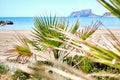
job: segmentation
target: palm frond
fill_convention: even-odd
[[[90,77],[85,76],[85,74],[81,71],[69,66],[69,65],[63,63],[57,60],[50,60],[51,62],[55,64],[60,66],[60,67],[64,69],[77,76],[85,80],[92,80],[92,78]]]
[[[16,32],[17,36],[15,36],[18,41],[19,43],[20,41],[20,44],[16,44],[14,48],[7,51],[8,52],[4,55],[8,56],[7,59],[8,60],[12,61],[10,60],[13,59],[17,62],[24,63],[25,63],[29,61],[29,59],[33,54],[26,40],[26,37],[25,36],[20,34],[21,33],[17,33]],[[7,55],[7,53],[8,53],[8,54]]]
[[[93,61],[108,65],[116,68],[120,68],[119,61],[120,61],[120,57],[119,44],[120,44],[119,41],[114,35],[111,31],[109,31],[110,35],[109,33],[109,37],[111,37],[111,39],[107,37],[105,37],[106,39],[104,42],[103,40],[104,44],[102,44],[98,42],[94,41],[95,42],[89,42],[82,40],[77,36],[71,34],[67,32],[59,31],[61,30],[55,30],[62,33],[60,34],[64,34],[65,35],[67,39],[64,39],[64,41],[59,40],[55,39],[52,40],[56,40],[68,45],[74,48],[79,50],[83,50],[86,54],[85,58],[86,57],[89,57],[87,58]],[[108,46],[110,47],[112,48],[108,48]],[[70,42],[68,41],[69,39],[70,41]],[[107,44],[108,42],[109,44],[109,45]],[[114,44],[113,42],[114,40]]]
[[[26,41],[34,47],[35,47],[35,50],[40,50],[38,51],[44,50],[44,46],[42,44],[38,44],[37,41],[29,40],[31,39],[26,39]]]
[[[76,20],[75,24],[73,24],[75,25],[70,28],[70,33],[74,34],[79,28],[79,20]]]
[[[36,70],[38,70],[42,68],[46,69],[45,70],[45,71],[49,71],[47,72],[52,71],[52,74],[49,74],[53,77],[56,77],[57,80],[66,79],[78,80],[82,79],[82,78],[72,74],[61,69],[60,69],[53,67],[45,65],[38,64],[32,67],[32,68]],[[59,75],[57,77],[54,75]],[[39,70],[39,72],[40,72],[40,71]],[[59,76],[60,76],[60,77],[59,78]]]
[[[120,0],[110,0],[111,3],[108,2],[104,0],[98,0],[98,2],[110,11],[112,12],[110,13],[112,13],[118,17],[119,19],[120,17],[120,7],[119,3],[120,5]]]
[[[110,0],[110,1],[116,8],[120,10],[120,0]]]
[[[119,61],[120,57],[120,53],[119,48],[118,46],[117,48],[118,44],[119,41],[118,40],[110,30],[109,29],[110,34],[109,34],[112,39],[108,38],[108,36],[104,37],[106,39],[102,39],[106,41],[102,41],[105,43],[103,44],[96,42],[91,43],[85,42],[82,43],[87,46],[89,49],[90,50],[86,52],[90,54],[88,55],[92,55],[90,56],[86,56],[93,61],[103,63],[101,64],[105,64],[116,68],[120,68]],[[112,42],[115,41],[114,43]]]
[[[51,47],[49,46],[55,47],[53,46],[57,47],[61,45],[61,43],[54,41],[49,40],[48,38],[51,38],[56,37],[60,39],[62,39],[63,38],[61,34],[57,32],[50,29],[51,28],[55,28],[60,27],[60,24],[57,18],[55,16],[54,18],[50,17],[43,17],[37,18],[36,16],[35,21],[35,28],[33,33],[35,38],[46,46],[50,45],[48,46]]]
[[[43,77],[44,77],[49,80],[57,80],[57,79],[50,75],[44,72],[44,69],[43,71],[39,69],[40,70],[36,70],[30,67],[20,66],[18,66],[18,69],[22,70],[22,71],[33,75],[37,75]]]
[[[96,21],[94,24],[86,26],[84,29],[78,31],[80,32],[77,33],[78,37],[79,35],[81,39],[84,40],[85,40],[95,32],[99,27],[99,25],[100,27],[102,23],[100,21]]]
[[[110,37],[112,39],[112,42],[111,42],[112,45],[114,45],[115,48],[115,45],[118,50],[120,51],[120,42],[118,38],[112,32],[111,30],[107,28],[108,31],[110,34],[107,34],[109,38]],[[115,43],[113,43],[113,40]],[[116,44],[115,43],[116,43]]]

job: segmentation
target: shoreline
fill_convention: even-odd
[[[14,44],[16,40],[14,36],[15,35],[15,31],[19,32],[20,33],[21,33],[26,36],[26,37],[31,39],[32,38],[31,34],[33,33],[31,31],[33,30],[0,30],[0,53],[6,52],[5,51],[10,49],[13,48],[14,45],[12,44]],[[109,32],[105,29],[99,29],[89,38],[93,38],[93,39],[100,36],[100,35],[108,33]],[[113,28],[115,29],[110,29],[116,36],[116,38],[117,36],[119,40],[120,38],[120,28]]]

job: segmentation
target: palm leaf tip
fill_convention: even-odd
[[[15,45],[13,49],[8,50],[7,53],[10,53],[7,58],[7,60],[8,60],[14,59],[12,57],[14,57],[15,62],[16,61],[21,63],[25,63],[29,61],[30,57],[32,57],[33,54],[27,41],[25,36],[20,34],[19,32],[17,35],[18,36],[15,36],[18,41],[20,44],[19,45]]]
[[[32,54],[32,52],[26,47],[20,46],[18,45],[15,47],[16,48],[11,51],[16,52],[21,55],[27,56],[31,56]]]
[[[8,62],[9,61],[15,61],[21,63],[27,63],[30,59],[32,57],[33,53],[29,50],[28,49],[21,46],[16,46],[15,48],[10,50],[6,53],[8,53],[8,55],[6,54]]]
[[[80,26],[79,20],[77,20],[74,25],[70,30],[70,31],[73,35],[79,28],[79,24]]]
[[[79,35],[81,39],[85,40],[93,34],[99,27],[100,26],[102,25],[102,22],[98,21],[97,20],[94,24],[86,26],[86,27],[78,32],[77,35]]]

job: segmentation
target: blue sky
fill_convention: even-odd
[[[49,15],[51,13],[53,15],[57,14],[55,15],[60,16],[68,16],[72,13],[70,12],[77,11],[84,9],[92,9],[92,12],[97,14],[99,15],[104,14],[102,13],[109,11],[102,6],[95,0],[0,0],[0,17],[21,17],[28,16],[26,17],[41,15],[45,14],[46,16],[46,14]]]

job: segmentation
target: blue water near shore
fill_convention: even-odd
[[[6,20],[11,21],[15,24],[12,25],[7,25],[0,27],[0,30],[32,30],[30,29],[34,28],[34,17],[0,17],[0,21],[3,20],[7,21]],[[120,19],[119,19],[115,17],[80,17],[79,19],[80,23],[80,27],[82,28],[86,26],[91,24],[92,22],[101,21],[106,27],[111,28],[120,28]],[[70,25],[72,25],[75,21],[76,20],[78,19],[74,17],[70,17],[68,18],[67,16],[67,19],[71,20],[70,21]],[[102,25],[101,28],[103,28]]]

